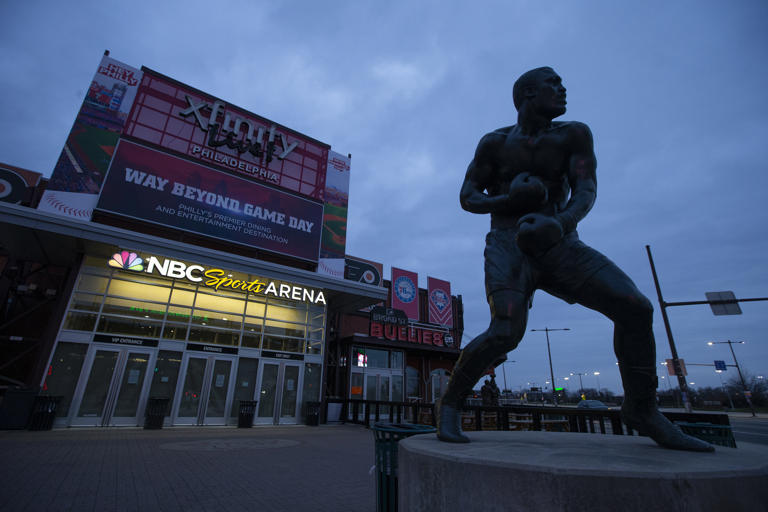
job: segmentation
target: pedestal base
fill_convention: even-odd
[[[545,432],[495,432],[467,432],[471,444],[453,444],[441,442],[432,434],[415,436],[399,442],[399,510],[412,512],[423,511],[591,511],[751,511],[764,510],[768,501],[768,446],[740,442],[738,448],[717,447],[715,453],[694,453],[661,448],[647,437]]]

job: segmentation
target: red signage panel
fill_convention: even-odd
[[[450,282],[428,277],[429,322],[447,326],[453,326],[452,309],[452,304],[450,288]]]
[[[418,281],[418,274],[416,273],[392,267],[391,272],[391,287],[392,285],[391,302],[392,308],[404,311],[409,319],[415,320],[419,321],[419,304]]]

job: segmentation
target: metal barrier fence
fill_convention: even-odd
[[[461,409],[462,415],[462,429],[467,430],[535,430],[562,431],[621,435],[637,435],[636,431],[630,429],[622,423],[619,409],[593,410],[567,406],[504,405],[506,406],[465,406]],[[327,410],[327,403],[342,403],[341,421],[369,426],[373,423],[385,420],[399,423],[406,422],[436,426],[435,405],[431,403],[411,402],[399,402],[347,399],[328,399],[325,405]],[[670,421],[691,423],[698,422],[729,426],[730,422],[727,413],[697,412],[690,413],[670,411],[661,411]]]

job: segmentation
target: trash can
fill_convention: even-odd
[[[56,409],[62,398],[61,396],[37,395],[35,399],[27,428],[34,431],[45,430],[51,430],[55,417]]]
[[[702,422],[676,422],[683,432],[687,434],[712,444],[733,448],[737,447],[735,441],[730,425],[721,425]]]
[[[150,397],[148,400],[145,412],[145,418],[144,429],[161,429],[165,418],[170,399],[167,397]]]
[[[258,401],[246,400],[239,400],[239,407],[238,428],[250,428],[252,427]]]
[[[398,424],[380,422],[374,424],[372,428],[375,440],[376,493],[376,512],[390,512],[398,510],[398,481],[397,476],[398,454],[397,444],[400,440],[414,435],[432,433],[437,432],[435,427],[427,425],[402,423]]]
[[[305,424],[308,426],[319,426],[320,402],[309,402],[309,401],[305,403],[306,411],[306,415]]]

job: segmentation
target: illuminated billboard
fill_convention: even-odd
[[[113,160],[96,209],[278,253],[310,261],[317,261],[322,227],[323,204],[278,190],[121,139]]]

